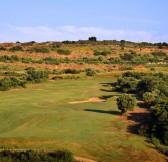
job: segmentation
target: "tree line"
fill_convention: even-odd
[[[149,123],[145,123],[145,125],[141,125],[138,132],[142,135],[144,135],[151,138],[151,141],[155,144],[157,148],[165,154],[168,155],[168,149],[166,146],[168,146],[168,76],[167,74],[159,73],[155,73],[151,74],[147,73],[140,72],[142,73],[132,72],[127,72],[122,75],[122,77],[117,80],[115,87],[117,91],[120,91],[126,93],[117,98],[117,102],[118,108],[121,112],[121,114],[125,114],[128,110],[133,110],[136,104],[136,98],[132,96],[132,94],[136,95],[139,98],[144,101],[144,103],[145,107],[149,109],[150,113],[150,116]],[[162,146],[164,143],[165,147]]]

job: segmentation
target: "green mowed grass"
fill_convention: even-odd
[[[118,93],[108,91],[112,88],[109,86],[104,86],[115,81],[112,79],[91,79],[89,80],[80,80],[74,81],[68,80],[47,82],[42,84],[30,85],[25,89],[17,89],[4,92],[0,92],[0,99],[1,103],[0,108],[0,144],[1,148],[42,149],[50,150],[57,149],[67,149],[73,152],[74,155],[101,161],[136,161],[134,160],[143,161],[164,161],[162,156],[147,143],[145,138],[127,131],[129,124],[117,118],[119,115],[115,101],[107,102],[92,102],[73,104],[69,104],[69,102],[78,101],[85,101],[92,97],[96,97],[116,95],[121,95]]]

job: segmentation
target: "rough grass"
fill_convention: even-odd
[[[69,102],[87,100],[94,97],[102,97],[107,98],[116,95],[121,95],[118,93],[112,92],[110,83],[114,81],[113,79],[92,79],[88,80],[83,80],[71,81],[67,80],[61,81],[52,81],[44,84],[30,85],[25,89],[17,89],[4,92],[0,92],[0,144],[1,148],[25,149],[25,148],[53,150],[54,149],[67,149],[73,152],[77,156],[93,159],[95,160],[108,162],[113,161],[164,161],[164,157],[160,154],[147,143],[146,139],[127,130],[128,125],[130,124],[118,119],[119,113],[117,109],[115,101],[105,102],[91,102],[75,104],[69,104]]]

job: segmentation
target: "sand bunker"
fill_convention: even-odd
[[[87,100],[83,101],[79,101],[69,102],[69,104],[77,104],[81,103],[94,102],[104,102],[105,100],[106,99],[102,99],[95,97],[93,98],[91,98]]]
[[[80,157],[75,157],[76,160],[80,162],[96,162],[96,161],[84,158]]]

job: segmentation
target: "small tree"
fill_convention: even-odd
[[[96,71],[92,69],[88,68],[86,70],[85,68],[86,76],[95,76],[96,75]]]
[[[143,95],[143,99],[145,104],[148,106],[150,106],[154,101],[156,97],[156,94],[153,92],[145,92]]]
[[[158,103],[150,109],[151,115],[152,132],[153,135],[162,140],[163,143],[164,141],[164,144],[168,145],[168,100],[164,100],[166,101],[163,101],[159,103]]]
[[[4,91],[9,90],[12,84],[12,82],[10,78],[11,77],[5,77],[1,79],[0,82],[0,90]]]
[[[126,114],[126,113],[128,110],[133,111],[136,104],[136,98],[131,96],[130,94],[123,94],[123,95],[117,98],[117,104],[118,108],[121,112],[122,115]]]
[[[89,37],[88,40],[91,41],[95,41],[93,42],[97,41],[97,38],[95,37]]]

